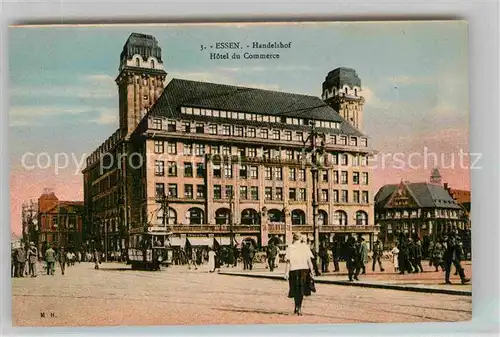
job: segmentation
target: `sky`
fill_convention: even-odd
[[[21,206],[23,202],[38,198],[45,188],[52,188],[60,200],[83,200],[82,160],[118,128],[118,91],[114,80],[118,74],[119,58],[123,46],[131,32],[137,32],[154,35],[162,49],[164,66],[168,74],[167,79],[181,78],[321,96],[322,83],[328,72],[339,66],[355,68],[362,82],[362,94],[366,100],[364,111],[364,131],[370,138],[370,145],[378,151],[374,161],[373,193],[385,184],[407,181],[428,181],[432,168],[438,166],[445,182],[458,189],[469,189],[469,158],[460,154],[469,151],[469,121],[467,27],[465,22],[429,22],[356,23],[191,25],[146,26],[63,26],[11,27],[9,31],[9,139],[11,202],[11,228],[18,234],[21,230]],[[200,52],[200,46],[227,41],[244,43],[276,41],[293,42],[289,50],[280,50],[280,60],[210,60],[206,51]],[[56,158],[64,165],[66,154],[69,162],[67,169],[55,169]],[[42,167],[32,169],[38,156]],[[403,159],[407,164],[403,166],[398,159]]]

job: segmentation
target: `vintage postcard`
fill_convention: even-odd
[[[472,319],[472,283],[470,171],[478,160],[469,153],[468,48],[466,21],[235,23],[148,25],[11,26],[9,30],[11,206],[12,316],[14,326],[78,326],[402,322],[464,321]]]

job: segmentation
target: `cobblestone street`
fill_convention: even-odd
[[[469,320],[472,316],[472,297],[352,287],[324,284],[317,284],[317,293],[305,299],[303,308],[304,316],[293,316],[293,300],[286,297],[288,285],[283,281],[228,276],[208,273],[205,265],[197,271],[178,266],[170,267],[159,272],[131,271],[128,266],[115,263],[103,263],[100,270],[94,270],[92,263],[82,263],[68,268],[64,277],[57,268],[55,276],[40,275],[36,278],[12,279],[13,306],[13,326],[69,326],[160,325],[317,323],[396,322],[432,322]]]

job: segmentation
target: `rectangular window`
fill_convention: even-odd
[[[232,135],[231,134],[231,126],[227,125],[223,125],[223,129],[222,132],[223,130],[222,134],[228,136]]]
[[[346,190],[342,190],[341,193],[341,202],[343,203],[347,203],[348,201],[348,191]]]
[[[272,168],[270,167],[265,167],[265,179],[268,180],[272,180]]]
[[[346,154],[341,154],[341,165],[346,166],[348,165],[348,155]]]
[[[256,137],[256,129],[254,128],[248,128],[247,133],[247,137],[254,138]]]
[[[291,181],[295,181],[296,179],[296,169],[294,168],[289,168],[289,180]]]
[[[259,199],[259,195],[258,188],[257,186],[252,186],[251,188],[250,186],[251,199],[253,200],[257,200]]]
[[[238,148],[238,152],[239,156],[243,158],[244,157],[246,157],[246,148]]]
[[[353,184],[358,185],[359,183],[359,172],[353,172]]]
[[[183,155],[192,155],[193,151],[193,144],[191,143],[184,143],[183,146]]]
[[[198,156],[204,156],[205,154],[205,144],[196,144],[195,147],[195,155]]]
[[[248,156],[251,158],[255,158],[257,155],[257,149],[255,148],[248,148]]]
[[[336,203],[340,202],[339,201],[339,191],[337,190],[333,190],[333,201]]]
[[[241,127],[237,126],[236,128],[235,126],[235,136],[242,137],[243,137],[243,127]]]
[[[233,168],[231,164],[225,164],[224,167],[224,172],[225,178],[232,178],[233,176],[233,172],[232,168]]]
[[[168,154],[177,154],[177,143],[175,142],[168,142],[168,149],[167,147]]]
[[[283,200],[283,189],[281,187],[277,187],[275,188],[276,194],[276,200]]]
[[[334,171],[334,184],[339,184],[339,171]]]
[[[360,157],[361,161],[361,166],[367,166],[368,164],[368,157],[366,156],[362,156]]]
[[[359,191],[353,191],[353,202],[355,203],[359,203],[360,199],[360,195]]]
[[[367,191],[362,191],[362,202],[365,203],[369,203],[369,192]]]
[[[240,199],[244,200],[248,199],[247,188],[247,186],[240,186]]]
[[[197,193],[196,198],[199,199],[204,199],[205,197],[205,185],[197,185]]]
[[[222,148],[222,155],[227,156],[231,155],[231,148],[232,147],[223,145]]]
[[[250,178],[253,179],[258,179],[258,167],[256,166],[250,166]]]
[[[203,134],[204,132],[204,124],[202,123],[196,123],[196,127],[195,129],[197,134]]]
[[[292,201],[296,201],[297,197],[297,195],[296,188],[289,188],[289,199]]]
[[[164,153],[164,142],[162,141],[154,141],[154,153],[159,154]]]
[[[289,160],[293,160],[294,154],[293,150],[286,150],[285,153],[286,159]]]
[[[348,184],[348,172],[346,171],[342,171],[341,174],[341,184]]]
[[[169,184],[168,189],[169,187],[169,197],[176,198],[178,197],[177,186],[177,184]]]
[[[266,139],[268,139],[268,130],[266,129],[261,129],[260,133],[261,137],[261,138]]]
[[[211,153],[215,155],[219,155],[220,153],[220,146],[218,145],[211,145]]]
[[[196,115],[201,115],[201,112],[199,108],[193,108],[193,114]]]
[[[185,184],[184,187],[184,197],[187,199],[193,199],[193,185],[189,184]]]
[[[162,120],[160,119],[155,119],[157,118],[153,119],[153,128],[155,129],[157,129],[161,130],[162,128]]]
[[[221,185],[214,185],[214,199],[216,200],[218,200],[222,199],[221,190]]]
[[[158,176],[164,176],[164,161],[155,161],[155,175]]]
[[[360,159],[359,155],[353,155],[352,158],[352,166],[359,166],[359,159]]]
[[[347,137],[345,136],[340,136],[340,145],[347,145]]]
[[[272,200],[272,188],[270,187],[265,187],[265,200]]]
[[[357,138],[355,137],[351,137],[350,140],[350,146],[357,146]]]
[[[332,153],[332,164],[334,165],[338,165],[338,153]]]
[[[306,201],[306,193],[307,193],[305,188],[300,188],[299,191],[299,200],[302,201]]]
[[[196,173],[198,178],[203,178],[205,175],[205,168],[204,163],[197,163],[197,173]]]
[[[270,149],[264,149],[263,152],[263,158],[267,159],[270,158]]]
[[[282,168],[280,167],[275,167],[275,179],[278,180],[282,180]]]
[[[327,170],[323,170],[322,173],[322,178],[323,182],[328,182],[328,176],[329,178],[328,172]]]
[[[292,132],[290,131],[285,131],[285,140],[290,141],[292,140]]]
[[[362,172],[362,176],[360,177],[362,177],[361,184],[366,185],[368,185],[368,172]]]
[[[177,176],[177,163],[172,161],[171,161],[169,162],[168,163],[168,176],[173,177]]]
[[[184,162],[184,177],[193,177],[193,164],[189,162]]]
[[[155,193],[156,199],[162,199],[165,194],[165,187],[164,183],[156,183],[155,186]]]
[[[280,130],[273,130],[273,139],[276,140],[280,140]]]
[[[214,164],[213,167],[213,174],[214,178],[221,178],[222,175],[221,170],[221,165],[219,164]]]
[[[299,169],[298,172],[298,180],[301,181],[306,181],[306,170],[304,169]]]
[[[365,138],[361,138],[361,146],[366,147],[367,147],[367,139]]]
[[[210,125],[209,126],[209,134],[213,135],[217,135],[218,131],[218,126],[214,124]]]
[[[322,189],[321,192],[321,197],[320,201],[327,202],[328,202],[329,198],[328,200],[328,190],[326,189]]]
[[[176,122],[174,121],[170,121],[168,122],[168,126],[167,130],[170,132],[176,132]]]
[[[183,121],[183,128],[185,133],[190,133],[191,131],[191,126],[190,122],[185,121],[184,123]]]
[[[242,165],[240,166],[239,175],[240,179],[247,179],[247,174],[248,174],[247,170],[247,166],[246,165]]]
[[[297,141],[303,142],[303,132],[296,132],[295,139]]]
[[[337,144],[337,136],[335,135],[330,135],[330,143],[333,144]]]
[[[278,149],[272,149],[272,158],[276,159],[280,159],[281,155],[280,150]]]
[[[225,198],[228,199],[232,199],[233,197],[233,186],[231,185],[226,185],[225,188]]]

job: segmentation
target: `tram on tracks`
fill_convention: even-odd
[[[129,247],[127,253],[127,264],[130,264],[133,270],[160,270],[162,265],[167,267],[172,264],[172,249],[170,245],[170,237],[172,233],[167,230],[166,227],[143,227],[139,228],[134,228],[129,231]]]

